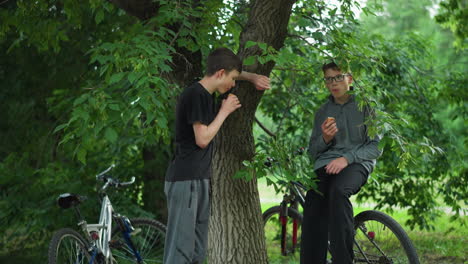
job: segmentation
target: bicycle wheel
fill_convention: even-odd
[[[143,261],[142,263],[163,263],[164,247],[166,228],[164,225],[157,221],[150,219],[137,218],[133,219],[130,219],[131,224],[135,230],[130,235],[131,241]],[[109,244],[112,254],[113,263],[124,264],[139,263],[131,247],[124,237],[124,236],[117,226],[112,233],[112,238]]]
[[[355,231],[356,231],[354,248],[355,254],[355,263],[367,263],[390,264],[419,264],[419,260],[415,249],[410,239],[402,227],[391,217],[381,212],[371,210],[362,212],[355,217]]]
[[[49,245],[48,256],[49,260],[48,264],[82,264],[89,263],[90,259],[89,253],[87,252],[88,244],[79,233],[72,229],[68,228],[57,230],[54,234]]]
[[[263,217],[266,242],[266,246],[268,258],[270,264],[281,263],[298,263],[300,256],[299,247],[300,249],[300,243],[302,216],[298,211],[292,208],[288,208],[288,216],[285,223],[286,228],[283,232],[282,223],[280,217],[281,206],[275,206],[265,211],[262,216]],[[295,236],[293,231],[295,227],[297,231]],[[283,244],[284,250],[282,250],[282,236],[283,238]]]

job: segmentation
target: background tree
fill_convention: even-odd
[[[455,44],[458,48],[464,49],[467,47],[468,27],[468,7],[466,1],[458,0],[449,0],[445,1],[440,1],[440,10],[439,14],[435,17],[436,21],[452,31],[456,37]]]

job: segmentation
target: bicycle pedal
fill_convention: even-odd
[[[140,233],[142,230],[141,228],[134,228],[134,230],[129,234],[132,236],[134,236]]]

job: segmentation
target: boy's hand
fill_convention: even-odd
[[[220,112],[222,112],[228,115],[235,111],[237,109],[241,107],[240,101],[239,100],[237,96],[233,94],[229,94],[227,98],[222,101]]]
[[[334,137],[338,131],[335,120],[334,118],[328,118],[322,123],[321,127],[322,131],[322,136],[326,144],[328,144]]]
[[[337,174],[341,172],[342,170],[348,166],[348,161],[343,156],[332,161],[327,165],[325,167],[326,173],[329,174]]]
[[[267,77],[262,75],[256,74],[255,74],[252,80],[252,83],[255,85],[256,89],[261,91],[270,89],[270,79]]]

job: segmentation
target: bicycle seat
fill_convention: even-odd
[[[60,195],[59,196],[57,200],[59,206],[64,209],[69,209],[67,208],[73,207],[78,205],[85,200],[86,200],[86,197],[85,196],[81,196],[76,194],[65,193]]]

